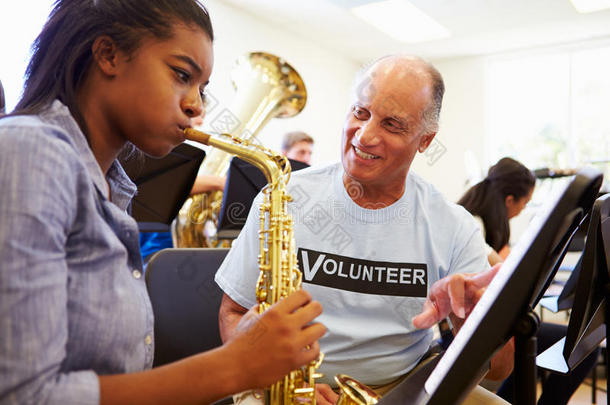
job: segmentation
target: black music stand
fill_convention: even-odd
[[[571,181],[556,200],[551,200],[543,215],[538,216],[528,228],[503,265],[447,350],[423,385],[412,386],[409,377],[379,400],[379,405],[443,405],[460,403],[478,382],[485,372],[490,359],[511,337],[515,336],[516,351],[515,356],[515,387],[519,387],[515,397],[518,405],[536,404],[536,393],[535,336],[538,325],[537,317],[532,309],[542,294],[573,234],[582,217],[590,210],[602,182],[601,173],[591,169],[583,169]]]
[[[580,272],[582,265],[582,254],[589,224],[590,213],[582,221],[568,246],[567,251],[576,252],[580,252],[580,257],[573,267],[569,268],[570,274],[564,285],[560,294],[552,296],[545,296],[541,298],[539,302],[541,306],[555,313],[559,311],[570,309],[573,304],[576,286],[578,281]],[[557,270],[561,270],[562,266]]]
[[[143,159],[134,158],[121,160],[121,164],[130,178],[138,186],[138,192],[132,201],[131,215],[137,220],[141,232],[167,232],[172,221],[176,216],[189,195],[205,155],[204,151],[191,145],[184,143],[176,147],[166,156],[162,158],[153,158],[145,155]]]
[[[566,336],[537,357],[537,365],[548,370],[563,374],[569,373],[592,352],[597,348],[599,344],[606,336],[610,319],[610,194],[606,194],[596,200],[591,213],[585,246],[581,260],[582,264],[575,289],[574,302]],[[606,364],[609,364],[610,356],[606,350]],[[607,384],[610,384],[610,375],[607,375]],[[610,397],[606,401],[610,405]]]
[[[569,309],[573,306],[576,287],[582,266],[582,255],[571,271],[570,276],[565,283],[560,294],[555,296],[545,296],[540,301],[541,306],[548,309],[553,312],[557,312]],[[582,223],[581,227],[585,225]]]
[[[219,216],[217,231],[218,238],[223,239],[233,239],[238,236],[245,223],[253,201],[256,196],[265,185],[267,185],[267,181],[263,173],[253,165],[237,157],[233,157],[227,175],[227,179],[223,195],[223,199]],[[293,172],[299,170],[309,167],[308,164],[288,158]]]

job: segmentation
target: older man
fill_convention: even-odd
[[[444,89],[442,78],[434,67],[420,59],[404,56],[389,56],[374,62],[358,79],[354,99],[345,119],[342,141],[342,163],[319,168],[306,169],[292,175],[289,190],[295,199],[291,207],[295,222],[295,235],[300,270],[303,274],[304,288],[323,304],[324,311],[320,319],[329,330],[319,343],[326,356],[320,371],[326,375],[322,381],[332,385],[334,374],[344,373],[383,391],[411,371],[428,351],[432,341],[431,326],[449,314],[455,326],[459,327],[478,299],[481,289],[489,283],[494,273],[489,271],[482,237],[476,223],[463,208],[446,201],[436,189],[409,170],[416,153],[425,151],[435,137]],[[220,312],[221,333],[226,340],[246,308],[255,304],[259,224],[258,209],[253,208],[244,229],[216,276],[216,280],[225,293]],[[333,404],[337,396],[325,386],[319,386],[317,404]],[[496,377],[502,378],[511,370],[512,362],[502,362]],[[493,403],[497,400],[483,393],[482,403]],[[509,348],[500,354],[511,354]]]

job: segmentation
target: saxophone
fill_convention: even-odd
[[[190,128],[184,130],[187,139],[217,148],[235,155],[257,167],[266,177],[268,184],[262,191],[264,198],[260,208],[259,254],[258,261],[260,271],[256,289],[256,295],[261,314],[275,303],[302,287],[302,275],[298,268],[293,230],[293,220],[287,209],[287,205],[292,199],[286,190],[291,170],[290,164],[287,158],[259,145],[254,145],[243,139],[226,134],[218,137]],[[306,404],[315,405],[315,379],[323,376],[316,371],[322,363],[323,353],[319,358],[303,367],[292,371],[281,380],[265,389],[265,405],[301,405]],[[342,391],[337,405],[372,405],[377,403],[379,396],[363,384],[346,375],[339,375],[334,377]]]
[[[292,217],[287,211],[287,204],[292,198],[286,191],[291,169],[288,160],[283,156],[261,146],[251,144],[247,141],[224,134],[219,137],[213,137],[208,134],[189,128],[185,130],[187,139],[209,145],[235,155],[252,164],[264,173],[269,184],[262,190],[264,200],[260,207],[260,230],[259,234],[260,246],[258,261],[260,271],[256,289],[256,295],[261,313],[280,300],[301,287],[301,274],[297,266]],[[311,362],[303,368],[292,371],[282,379],[265,390],[265,405],[287,405],[308,404],[315,405],[314,379],[322,376],[316,372],[321,362],[322,355],[318,360]]]

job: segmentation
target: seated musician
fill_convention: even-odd
[[[532,197],[536,183],[536,179],[533,173],[525,166],[516,160],[506,157],[501,159],[489,169],[487,176],[480,182],[470,188],[460,199],[458,203],[471,213],[479,221],[488,246],[488,259],[492,265],[504,259],[505,255],[497,252],[505,252],[509,250],[510,231],[509,220],[519,215]],[[537,405],[566,405],[573,394],[591,370],[596,365],[599,354],[599,349],[593,352],[568,375],[563,375],[552,373],[544,381],[542,385],[542,393],[537,401]],[[553,323],[541,322],[540,326],[536,335],[537,353],[541,353],[562,338],[567,335],[567,326]],[[513,403],[513,376],[511,375],[500,387],[497,394],[508,401]]]
[[[468,189],[457,203],[462,206],[473,215],[479,224],[486,241],[489,261],[492,265],[505,260],[510,250],[509,246],[510,232],[509,220],[520,214],[532,197],[536,181],[534,174],[521,163],[509,157],[501,159],[489,169],[487,176],[480,182]]]
[[[343,372],[383,393],[396,384],[413,369],[428,352],[433,340],[431,327],[449,315],[455,328],[459,328],[498,269],[489,269],[483,239],[477,223],[465,209],[445,200],[434,187],[409,170],[416,153],[425,151],[436,135],[444,87],[442,77],[433,66],[417,58],[402,56],[389,56],[378,60],[358,77],[354,100],[345,118],[342,140],[342,162],[319,168],[311,168],[294,173],[288,188],[295,201],[289,205],[295,220],[294,228],[299,266],[303,276],[304,288],[324,305],[321,319],[329,330],[320,342],[325,358],[320,370],[325,376],[317,386],[317,404],[334,404],[338,395],[327,385],[334,385],[333,376]],[[259,224],[257,198],[244,228],[215,278],[225,293],[219,315],[223,340],[230,339],[236,324],[249,307],[255,304]],[[488,378],[504,379],[512,370],[512,347],[508,345],[493,358]],[[478,386],[467,400],[485,403],[506,403]],[[245,394],[237,400],[248,404],[252,398]]]
[[[282,154],[287,157],[310,165],[313,150],[314,140],[310,135],[302,131],[292,131],[284,134],[282,141]]]
[[[324,326],[311,322],[322,309],[305,291],[297,291],[261,316],[252,309],[233,339],[221,347],[151,370],[154,352],[154,317],[144,278],[135,220],[125,211],[137,189],[124,172],[116,157],[131,144],[148,155],[163,157],[184,140],[183,130],[202,110],[202,95],[210,77],[213,61],[213,31],[207,11],[198,0],[56,0],[51,15],[35,43],[21,99],[12,113],[0,118],[0,364],[0,402],[4,405],[209,404],[232,393],[272,383],[294,368],[318,358],[317,338],[324,334]],[[247,331],[262,324],[269,329],[253,340]],[[240,363],[243,356],[253,360],[246,365]],[[269,349],[279,342],[284,342],[269,355]]]

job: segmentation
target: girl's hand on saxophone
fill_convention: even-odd
[[[262,314],[258,314],[258,306],[253,307],[240,320],[225,345],[233,355],[234,359],[239,362],[247,386],[245,388],[259,388],[267,386],[275,382],[290,372],[318,358],[320,350],[318,340],[327,330],[321,323],[311,323],[314,319],[322,313],[322,307],[320,303],[312,300],[311,294],[303,290],[298,290],[272,306]]]

